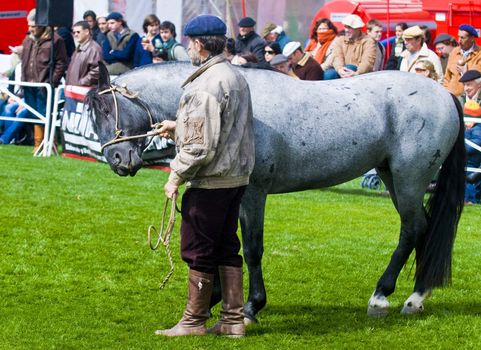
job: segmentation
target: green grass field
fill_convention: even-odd
[[[435,292],[425,304],[425,314],[406,317],[399,312],[413,285],[412,260],[400,275],[396,292],[390,299],[392,308],[390,315],[384,318],[369,318],[366,314],[367,302],[397,242],[399,220],[389,198],[376,191],[360,189],[358,180],[334,188],[270,196],[266,210],[264,266],[268,303],[258,316],[260,322],[249,327],[247,338],[234,340],[214,336],[167,339],[154,336],[155,329],[173,326],[180,317],[185,305],[187,268],[179,256],[178,224],[171,239],[176,271],[163,291],[157,287],[169,269],[165,254],[161,251],[153,253],[147,245],[146,232],[149,224],[159,224],[164,199],[162,187],[168,175],[161,171],[144,169],[133,178],[120,178],[107,165],[57,157],[33,158],[29,147],[1,146],[0,151],[0,349],[338,349],[475,349],[481,347],[481,208],[477,206],[466,207],[461,221],[455,248],[452,286]]]

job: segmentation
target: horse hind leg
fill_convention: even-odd
[[[386,170],[377,170],[380,176],[391,194],[391,198],[401,218],[401,224],[399,242],[391,257],[390,261],[385,271],[380,278],[377,284],[376,288],[369,301],[367,313],[371,316],[382,316],[387,315],[389,308],[389,304],[387,297],[394,292],[397,279],[403,267],[414,249],[416,245],[416,239],[425,232],[427,225],[423,204],[424,186],[424,180],[416,182],[414,178],[408,179],[405,175],[399,179],[393,179],[391,172]]]
[[[244,306],[245,322],[247,324],[257,322],[256,315],[266,304],[266,294],[263,277],[261,263],[263,252],[264,213],[267,194],[253,185],[248,185],[241,204],[240,219],[242,233],[244,258],[249,272],[249,289],[248,300]]]

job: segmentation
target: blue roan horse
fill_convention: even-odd
[[[461,106],[443,87],[429,79],[414,74],[398,72],[378,72],[353,78],[322,82],[299,81],[272,71],[239,68],[250,84],[255,119],[256,155],[255,167],[242,202],[240,217],[245,261],[249,271],[249,293],[245,308],[246,317],[253,321],[259,310],[265,306],[266,296],[262,272],[264,210],[267,194],[293,192],[336,185],[360,176],[370,169],[375,168],[388,189],[401,220],[399,242],[368,303],[368,315],[382,315],[387,313],[389,305],[387,297],[394,292],[396,280],[412,251],[416,249],[416,267],[414,291],[404,304],[403,313],[415,313],[423,310],[423,302],[434,287],[445,285],[450,279],[452,250],[457,226],[463,207],[465,148]],[[115,123],[124,136],[144,134],[152,128],[147,111],[150,110],[155,122],[175,118],[183,82],[195,68],[186,62],[156,65],[134,70],[119,77],[111,84],[104,66],[101,66],[99,89],[91,92],[88,103],[95,112],[94,126],[103,144],[115,138]],[[103,152],[112,169],[120,175],[134,175],[142,165],[141,154],[149,140],[139,138],[107,145]],[[437,188],[424,208],[423,201],[426,188],[439,170]],[[111,90],[112,86],[128,88]]]

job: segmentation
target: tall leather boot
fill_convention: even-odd
[[[213,286],[214,275],[212,274],[204,273],[190,269],[189,272],[188,298],[187,305],[182,318],[173,328],[165,330],[159,330],[155,331],[156,335],[170,336],[205,335],[206,331],[205,323],[210,316],[209,309],[210,302]]]
[[[245,334],[244,315],[244,311],[243,307],[244,303],[243,294],[243,274],[242,267],[223,266],[219,266],[219,271],[222,293],[222,297],[221,320],[208,330],[208,333],[220,335],[225,335],[231,337],[243,337]]]
[[[36,125],[35,123],[34,128],[34,148],[33,153],[35,153],[40,146],[44,138],[44,127],[40,125]]]

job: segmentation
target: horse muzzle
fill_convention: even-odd
[[[108,152],[109,156],[105,155],[108,161],[112,170],[120,176],[135,176],[137,172],[143,165],[143,161],[141,157],[132,149],[124,150],[116,150],[112,152]]]

